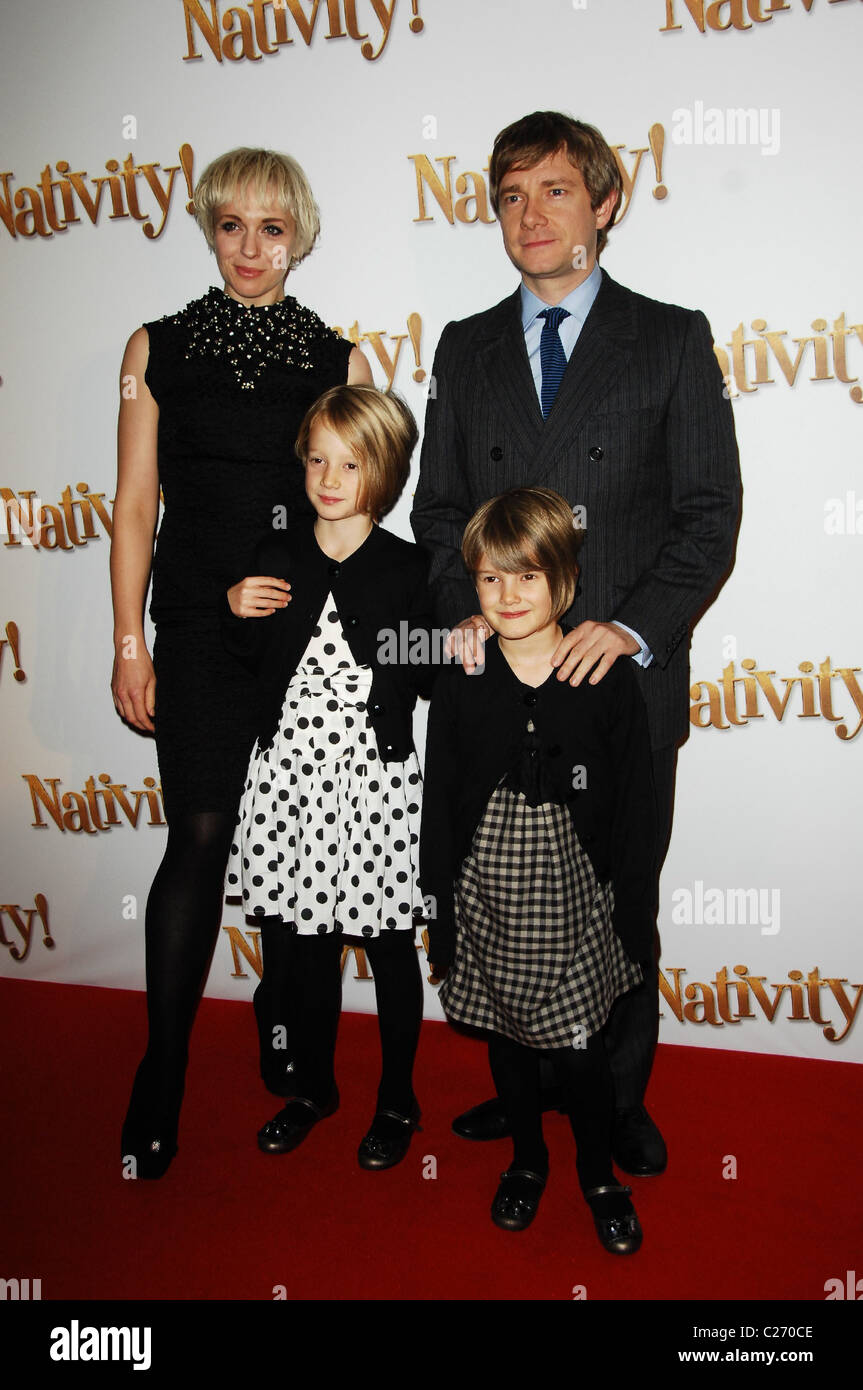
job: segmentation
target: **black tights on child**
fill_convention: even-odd
[[[315,936],[292,935],[289,949],[290,967],[287,977],[287,1011],[291,1021],[296,1094],[325,1106],[335,1087],[334,1056],[341,1005],[341,954],[345,943],[339,934]],[[390,1109],[408,1117],[414,1103],[412,1073],[422,1019],[423,991],[418,955],[412,932],[403,929],[363,941],[375,982],[382,1063],[377,1109]]]
[[[204,812],[171,818],[165,854],[153,882],[147,905],[145,930],[147,1003],[149,1031],[147,1051],[136,1075],[126,1126],[133,1136],[147,1138],[153,1133],[168,1143],[175,1132],[182,1099],[190,1031],[219,930],[224,876],[235,823],[234,814]]]
[[[576,1169],[582,1191],[616,1182],[611,1162],[611,1141],[614,1106],[613,1082],[601,1031],[586,1040],[586,1046],[542,1051],[527,1047],[500,1034],[493,1034],[489,1041],[489,1060],[497,1091],[511,1122],[514,1149],[512,1167],[545,1175],[548,1168],[548,1153],[543,1139],[540,1089],[540,1062],[544,1057],[551,1063],[577,1145]]]

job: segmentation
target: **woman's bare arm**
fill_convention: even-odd
[[[139,328],[128,341],[121,369],[121,397],[118,426],[118,477],[113,519],[110,567],[113,600],[115,657],[112,679],[112,693],[117,711],[136,728],[152,732],[155,707],[155,672],[145,643],[143,625],[144,605],[149,582],[159,505],[159,485],[157,459],[158,407],[144,379],[148,360],[149,344],[147,329]]]

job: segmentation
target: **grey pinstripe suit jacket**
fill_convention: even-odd
[[[601,287],[579,336],[548,419],[543,421],[524,345],[519,291],[484,313],[445,326],[433,365],[434,389],[427,407],[419,480],[411,520],[416,539],[432,553],[430,577],[439,622],[450,626],[478,610],[475,592],[461,562],[460,545],[465,524],[481,502],[513,486],[536,485],[552,488],[586,511],[586,538],[582,554],[581,590],[567,616],[568,622],[620,620],[642,636],[655,658],[647,669],[636,668],[647,707],[653,747],[668,747],[688,733],[688,655],[690,628],[728,571],[733,554],[740,500],[739,466],[732,411],[713,352],[710,329],[704,314],[648,299],[617,284],[603,270]]]

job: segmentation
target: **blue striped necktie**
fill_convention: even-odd
[[[552,407],[567,365],[567,360],[558,330],[560,322],[570,314],[560,306],[542,310],[538,316],[545,319],[540,342],[541,384],[541,406],[543,417],[547,418]]]

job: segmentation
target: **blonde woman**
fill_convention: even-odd
[[[118,436],[118,477],[111,559],[115,648],[112,694],[118,713],[134,728],[155,734],[168,828],[167,848],[149,896],[145,923],[149,1045],[137,1073],[122,1138],[123,1156],[134,1155],[138,1177],[161,1178],[175,1154],[191,1024],[217,936],[226,863],[255,729],[251,678],[223,649],[218,621],[226,587],[248,573],[253,546],[262,529],[310,511],[299,473],[287,466],[303,414],[323,390],[344,382],[371,383],[366,358],[284,291],[287,275],[313,248],[319,229],[318,210],[303,169],[289,156],[259,149],[236,149],[210,163],[195,188],[195,212],[224,282],[179,312],[135,330],[125,350]],[[287,598],[285,582],[261,576],[252,616],[264,617]],[[152,661],[143,634],[143,609],[152,571],[151,614],[157,631]],[[269,1031],[265,1000],[255,1002],[262,1034]],[[153,557],[160,487],[165,510]]]

